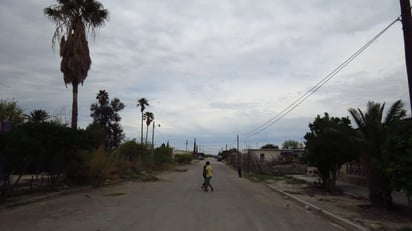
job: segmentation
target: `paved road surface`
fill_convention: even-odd
[[[0,211],[0,230],[14,231],[57,231],[61,230],[114,231],[124,231],[129,230],[152,231],[162,230],[171,231],[238,231],[295,230],[299,231],[308,230],[342,230],[327,220],[302,208],[269,189],[261,184],[251,182],[243,178],[238,178],[236,173],[222,163],[211,160],[214,171],[212,182],[215,188],[215,192],[204,192],[200,189],[202,169],[202,163],[191,165],[188,172],[174,172],[160,175],[162,181],[149,183],[130,183],[64,196],[11,209]]]

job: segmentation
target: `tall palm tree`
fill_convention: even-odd
[[[57,4],[54,4],[44,9],[44,13],[51,21],[55,23],[56,27],[52,40],[52,47],[54,48],[56,43],[59,42],[61,60],[60,69],[63,74],[65,85],[71,83],[73,88],[72,91],[73,95],[72,108],[72,118],[71,127],[77,129],[78,103],[78,85],[83,83],[86,78],[91,65],[91,61],[87,38],[87,31],[95,37],[95,29],[103,26],[108,17],[108,10],[104,9],[102,4],[95,0],[57,0]]]
[[[148,141],[148,129],[151,123],[154,119],[154,114],[151,112],[145,112],[144,115],[144,117],[146,121],[146,135],[145,142],[147,145]]]
[[[25,114],[24,116],[27,120],[31,122],[38,123],[44,122],[50,118],[50,115],[44,110],[40,109],[36,109],[34,110],[28,114]]]
[[[392,124],[406,116],[406,112],[403,108],[403,103],[399,100],[394,103],[386,114],[385,119],[383,112],[386,105],[373,102],[368,102],[366,112],[364,113],[359,109],[350,108],[349,111],[353,119],[357,124],[364,143],[364,147],[362,159],[367,168],[368,174],[369,194],[369,198],[372,203],[386,207],[390,207],[392,204],[392,199],[391,195],[392,191],[390,176],[385,171],[385,165],[389,161],[387,161],[383,151],[383,146],[388,137],[389,129]]]
[[[141,144],[143,144],[143,125],[144,115],[144,111],[147,105],[148,107],[149,105],[148,101],[146,98],[142,98],[138,100],[138,104],[135,106],[140,107],[142,116],[141,117]]]

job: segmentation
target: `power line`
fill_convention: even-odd
[[[351,56],[342,63],[315,85],[304,94],[292,103],[266,122],[248,133],[247,132],[248,136],[253,136],[265,130],[281,119],[283,118],[297,107],[318,90],[331,79],[335,76],[350,63],[365,50],[372,44],[384,33],[393,25],[401,19],[398,17],[387,26],[380,32],[371,39],[363,46],[359,49]]]

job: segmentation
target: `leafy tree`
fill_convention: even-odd
[[[138,100],[138,104],[135,106],[140,107],[141,113],[141,144],[143,144],[143,125],[144,115],[144,111],[147,105],[148,107],[149,105],[148,100],[146,98],[142,98]]]
[[[98,103],[94,103],[90,106],[91,114],[90,114],[93,119],[93,124],[98,125],[105,128],[106,134],[105,142],[105,146],[107,150],[111,150],[118,147],[124,138],[123,130],[120,125],[121,118],[118,113],[120,111],[124,109],[125,106],[117,97],[110,101],[109,94],[104,90],[100,90],[96,98]]]
[[[83,130],[76,130],[50,122],[38,123],[27,122],[19,125],[14,128],[8,133],[0,134],[0,163],[2,170],[0,173],[3,184],[0,183],[1,195],[4,198],[7,194],[19,181],[23,174],[44,172],[48,173],[50,180],[50,188],[54,190],[59,176],[66,173],[72,169],[72,165],[78,157],[80,150],[92,148],[87,135]]]
[[[118,150],[119,154],[120,157],[125,160],[132,161],[138,160],[139,150],[145,149],[147,147],[139,147],[142,145],[135,142],[137,141],[133,140],[130,140],[125,142],[120,145]]]
[[[389,137],[389,129],[394,123],[405,117],[406,112],[403,108],[403,104],[399,99],[391,107],[384,118],[383,112],[386,104],[382,104],[373,102],[368,102],[366,111],[365,113],[358,109],[351,108],[349,111],[353,119],[356,123],[363,140],[363,144],[362,147],[364,147],[362,158],[364,163],[368,169],[369,199],[373,204],[391,208],[392,202],[392,190],[391,177],[386,171],[389,163],[384,153],[383,145],[384,145]]]
[[[64,84],[71,83],[73,88],[72,119],[71,127],[77,130],[78,102],[78,85],[83,83],[86,78],[91,65],[91,60],[89,52],[89,48],[87,38],[87,32],[90,32],[95,37],[95,29],[103,26],[108,17],[108,12],[99,1],[92,0],[57,0],[57,4],[54,4],[44,9],[44,14],[48,16],[51,21],[55,23],[56,27],[52,40],[53,49],[58,41],[59,44],[61,60],[60,69],[64,76]]]
[[[144,115],[144,117],[146,121],[146,140],[145,142],[147,145],[148,141],[148,130],[151,123],[154,119],[154,114],[151,112],[145,112]]]
[[[284,141],[282,145],[282,149],[296,149],[300,147],[301,145],[302,147],[301,143],[297,142],[299,141],[289,140],[285,140],[287,141]]]
[[[276,145],[272,144],[267,144],[263,146],[262,145],[261,149],[278,149],[280,148]]]
[[[342,118],[330,117],[326,112],[323,117],[317,116],[313,122],[309,124],[310,131],[304,137],[306,141],[306,151],[304,155],[305,160],[314,164],[317,166],[322,182],[322,187],[333,192],[335,190],[336,178],[337,172],[345,162],[357,159],[356,150],[356,135],[355,130],[351,127],[349,118]]]
[[[407,195],[409,203],[409,207],[411,207],[412,185],[412,136],[411,138],[412,130],[412,120],[411,118],[402,120],[396,122],[392,125],[390,129],[388,138],[384,146],[384,155],[386,160],[388,160],[389,164],[388,168],[386,169],[387,173],[391,176],[391,181],[393,186],[395,190],[405,192]]]
[[[40,109],[36,109],[34,110],[28,114],[25,114],[24,117],[30,122],[36,123],[45,122],[49,119],[51,118],[49,114],[44,110]]]
[[[221,151],[223,152],[219,153],[222,157],[222,159],[227,159],[230,155],[234,153],[234,154],[238,154],[239,153],[237,149],[236,148],[232,148],[232,149]]]
[[[93,124],[93,123],[88,125],[85,131],[87,137],[86,138],[87,141],[93,149],[96,149],[100,147],[98,146],[104,145],[106,140],[106,129],[98,124]]]
[[[10,100],[0,100],[0,122],[4,122],[8,121],[9,122],[13,125],[18,125],[18,124],[23,122],[23,113],[22,109],[18,106],[16,101]]]

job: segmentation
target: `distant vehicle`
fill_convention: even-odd
[[[217,157],[217,161],[222,161],[223,160],[223,156],[222,155],[218,155]]]

